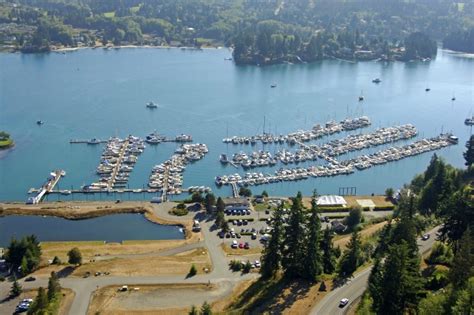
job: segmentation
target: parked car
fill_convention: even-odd
[[[36,280],[36,278],[32,276],[25,278],[25,282],[31,282]]]
[[[425,234],[422,236],[422,240],[426,241],[427,240],[430,238],[430,234]]]
[[[241,234],[237,233],[235,234],[236,236],[236,238],[240,239],[241,238]]]
[[[341,300],[339,304],[339,308],[340,306],[341,308],[347,305],[349,301],[349,300],[348,298],[345,298],[341,299]]]
[[[243,249],[244,247],[244,243],[240,243],[239,246],[240,249]]]
[[[254,264],[256,268],[260,268],[261,266],[261,264],[259,260],[255,260]]]
[[[231,246],[231,248],[238,248],[238,244],[236,240],[233,240]]]
[[[250,247],[249,243],[247,242],[245,242],[244,247],[244,249],[249,249]]]

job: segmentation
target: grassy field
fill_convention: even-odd
[[[112,12],[108,12],[104,13],[104,16],[107,18],[111,18],[115,17],[115,11],[110,11]]]

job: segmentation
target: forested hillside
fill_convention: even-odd
[[[442,41],[452,49],[469,50],[469,31],[474,25],[474,3],[448,0],[416,0],[412,1],[392,0],[358,1],[307,0],[132,0],[0,0],[0,43],[11,48],[27,51],[49,50],[58,46],[138,45],[162,45],[199,47],[224,45],[235,48],[234,55],[236,63],[265,64],[288,62],[308,62],[325,58],[341,58],[355,60],[373,59],[404,60],[431,58],[436,52],[436,41]]]

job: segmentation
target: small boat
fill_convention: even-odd
[[[158,105],[156,104],[152,101],[151,101],[147,103],[146,106],[148,108],[153,109],[158,108]]]
[[[451,101],[455,101],[456,99],[455,94],[454,96],[454,92],[453,95],[451,99]]]
[[[94,138],[88,141],[87,142],[88,145],[93,145],[100,144],[100,141],[98,139]]]
[[[372,80],[372,82],[377,84],[381,83],[381,79],[377,78],[376,78]]]
[[[271,88],[275,88],[278,86],[276,85],[278,84],[274,83],[270,85]]]
[[[466,124],[464,125],[473,126],[474,124],[474,116],[473,116],[469,118],[466,118],[464,122]]]
[[[363,91],[361,91],[361,93],[359,97],[358,98],[359,102],[364,101]]]
[[[425,91],[428,92],[430,91],[430,88],[425,88]]]
[[[228,158],[226,154],[221,154],[220,157],[220,161],[222,164],[226,164],[230,162],[229,161]]]
[[[45,123],[41,120],[38,120],[36,123],[38,124],[36,125],[41,125]]]
[[[226,57],[228,58],[224,58],[224,60],[228,61],[232,61],[234,59],[231,57]]]

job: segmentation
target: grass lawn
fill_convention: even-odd
[[[104,13],[104,16],[107,18],[111,18],[115,17],[115,11],[110,11],[112,12],[108,12]]]

